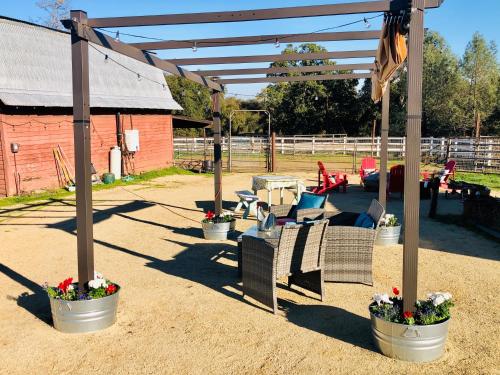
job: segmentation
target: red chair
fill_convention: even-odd
[[[456,161],[452,160],[448,160],[444,167],[437,175],[440,179],[440,187],[447,190],[449,189],[448,184],[448,180],[451,175],[453,180],[454,179],[456,167]],[[430,179],[429,172],[422,172],[424,181],[429,181]]]
[[[392,167],[391,167],[389,175],[389,181],[388,185],[387,190],[388,195],[399,192],[403,198],[404,188],[404,165],[397,165]]]
[[[359,171],[362,185],[363,184],[365,177],[369,175],[378,171],[376,163],[376,159],[370,157],[368,158],[363,158],[361,163],[361,167]]]
[[[342,191],[345,193],[347,189],[348,180],[347,179],[347,175],[345,174],[342,176],[339,171],[334,174],[329,174],[321,161],[318,161],[318,168],[319,166],[318,175],[318,186],[312,189],[311,191],[316,194],[324,194],[341,188],[342,186]]]

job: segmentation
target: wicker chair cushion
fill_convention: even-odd
[[[277,224],[277,225],[281,226],[286,224],[289,223],[294,223],[296,220],[292,218],[278,218],[276,222]]]
[[[368,228],[372,229],[375,227],[375,223],[373,219],[365,212],[364,212],[359,215],[354,224],[355,227]]]
[[[295,209],[296,210],[304,209],[319,208],[323,207],[326,197],[325,195],[320,195],[309,193],[303,193],[301,196],[300,200],[296,206]]]

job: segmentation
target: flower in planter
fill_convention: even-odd
[[[369,307],[370,312],[377,317],[386,321],[403,324],[412,325],[428,325],[442,322],[450,318],[450,309],[453,305],[451,294],[446,292],[439,292],[429,293],[426,300],[420,300],[416,302],[414,312],[403,310],[403,298],[398,297],[400,292],[397,287],[393,287],[393,293],[395,296],[389,298],[387,294],[376,293],[373,297],[374,302]]]
[[[214,212],[213,211],[209,211],[205,214],[205,218],[201,221],[204,223],[215,223],[215,224],[219,223],[223,223],[230,222],[234,220],[233,216],[226,213],[216,216]]]
[[[385,215],[380,221],[380,226],[384,226],[389,227],[399,226],[398,220],[396,216],[393,214],[385,214]]]
[[[60,299],[68,301],[78,301],[102,298],[113,294],[118,291],[118,287],[102,276],[103,275],[95,271],[94,275],[94,279],[89,281],[88,286],[89,289],[83,291],[77,290],[75,283],[73,283],[73,278],[68,278],[63,281],[56,287],[51,287],[45,284],[44,288],[49,296],[56,299]]]

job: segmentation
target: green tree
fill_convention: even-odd
[[[476,32],[467,46],[461,62],[462,71],[469,85],[469,89],[467,95],[467,108],[469,112],[467,117],[468,121],[472,126],[476,136],[480,135],[481,120],[486,118],[492,114],[498,102],[499,66],[496,59],[497,49],[495,42],[490,40],[489,44],[482,35]]]

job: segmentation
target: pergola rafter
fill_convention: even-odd
[[[252,68],[254,69],[237,69],[215,70],[200,70],[195,73],[201,76],[216,76],[241,75],[264,74],[300,73],[321,72],[351,70],[373,70],[376,65],[369,63],[363,64],[346,64],[302,66],[290,67]]]
[[[195,24],[250,21],[298,18],[365,13],[387,12],[392,9],[390,0],[381,0],[379,1],[369,1],[354,3],[335,4],[293,7],[235,11],[211,12],[179,14],[173,14],[127,17],[93,18],[88,21],[89,26],[94,27],[119,27],[144,26]],[[425,8],[435,8],[440,6],[444,0],[425,0]]]
[[[181,49],[195,47],[199,48],[250,45],[284,43],[301,43],[308,42],[331,41],[366,40],[376,40],[380,38],[381,30],[374,30],[370,31],[329,32],[317,33],[279,34],[235,37],[215,38],[184,40],[172,40],[136,43],[129,44],[136,48],[144,50]]]
[[[93,275],[92,215],[90,169],[89,93],[88,42],[92,42],[179,76],[189,79],[212,89],[214,136],[214,162],[215,210],[218,215],[222,210],[222,165],[220,116],[221,108],[220,96],[223,88],[219,82],[242,83],[242,79],[213,81],[207,78],[179,67],[180,64],[207,64],[209,60],[214,64],[298,60],[306,59],[305,55],[295,56],[285,54],[281,57],[255,56],[162,60],[144,50],[150,49],[181,48],[190,47],[195,41],[197,47],[221,46],[283,42],[368,39],[378,39],[379,31],[357,31],[349,32],[269,35],[258,37],[241,37],[143,43],[125,44],[92,29],[92,27],[122,27],[251,21],[383,12],[389,12],[398,16],[405,12],[411,14],[408,49],[408,88],[407,147],[406,152],[404,218],[405,224],[403,274],[404,310],[412,311],[417,297],[417,275],[419,235],[419,189],[420,145],[422,98],[423,22],[424,9],[440,7],[444,0],[380,0],[341,4],[222,12],[86,19],[86,13],[82,11],[71,11],[71,20],[65,22],[65,26],[71,29],[72,42],[74,117],[77,218],[77,231],[79,284],[82,288]],[[389,92],[385,92],[383,103],[383,137],[387,136]],[[282,77],[265,77],[266,79],[301,80],[318,80],[319,75],[305,75]],[[341,52],[327,52],[314,58],[328,59]],[[355,76],[368,78],[368,73],[362,74],[344,74],[342,79],[351,79]],[[321,79],[338,79],[342,74],[323,75]],[[387,165],[387,152],[381,156],[386,159],[381,165]],[[246,78],[247,83],[263,78]],[[385,176],[386,170],[381,170],[381,181]],[[354,55],[346,50],[345,55]]]
[[[238,84],[261,83],[291,82],[317,81],[336,80],[359,79],[366,79],[371,77],[371,73],[354,73],[350,74],[341,74],[319,75],[284,76],[259,77],[253,78],[244,78],[224,79],[220,79],[216,81],[224,85],[229,84]]]
[[[234,56],[197,58],[188,58],[168,59],[166,60],[177,65],[207,65],[226,64],[249,63],[267,62],[290,61],[297,61],[338,59],[361,58],[376,57],[376,50],[359,50],[357,51],[339,51],[312,53],[291,53],[267,55]]]

